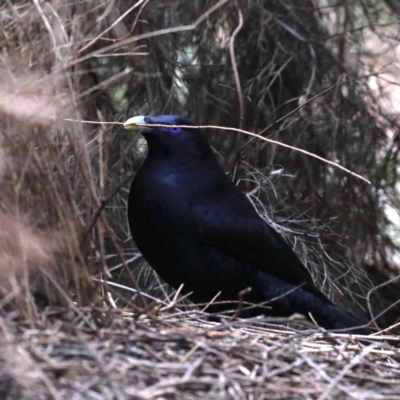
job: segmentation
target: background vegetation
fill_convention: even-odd
[[[0,271],[2,326],[4,337],[22,334],[21,326],[44,327],[55,310],[73,310],[76,321],[107,326],[108,310],[128,309],[137,313],[154,311],[154,297],[168,304],[171,291],[146,267],[129,234],[125,213],[130,181],[147,154],[144,139],[123,131],[119,123],[136,114],[184,114],[201,124],[237,127],[304,149],[342,165],[370,180],[371,185],[306,155],[248,137],[219,130],[205,130],[222,164],[267,220],[287,238],[310,269],[318,285],[332,297],[361,313],[376,315],[388,309],[378,321],[382,328],[397,323],[399,316],[399,276],[398,157],[399,149],[398,52],[400,10],[393,1],[272,0],[268,1],[201,0],[77,1],[7,0],[0,5]],[[56,394],[59,387],[46,388]]]

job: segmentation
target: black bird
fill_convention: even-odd
[[[371,333],[367,328],[348,329],[361,326],[364,322],[333,303],[316,288],[308,271],[284,239],[260,217],[247,198],[226,175],[216,159],[211,148],[197,128],[180,128],[176,125],[196,126],[191,120],[175,115],[133,117],[123,124],[126,130],[143,129],[143,134],[148,144],[148,156],[132,182],[129,196],[128,215],[130,229],[134,240],[146,260],[167,283],[176,288],[184,284],[183,294],[191,292],[190,299],[196,303],[207,303],[217,296],[216,301],[238,301],[240,293],[244,294],[242,300],[256,304],[267,302],[267,307],[250,309],[242,316],[263,315],[288,316],[298,312],[311,318],[324,328],[364,334]],[[228,305],[215,305],[212,312],[236,308],[232,303]],[[140,124],[162,124],[166,127],[141,127]]]

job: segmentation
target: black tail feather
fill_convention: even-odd
[[[366,335],[372,334],[374,331],[372,328],[368,327],[366,322],[355,316],[338,306],[334,304],[330,304],[316,310],[316,312],[312,313],[312,316],[318,324],[329,330],[334,330],[343,333]]]

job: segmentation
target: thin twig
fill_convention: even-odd
[[[214,129],[230,131],[243,133],[245,134],[276,145],[291,149],[307,155],[340,169],[351,175],[356,177],[364,181],[369,184],[372,184],[369,180],[358,174],[357,174],[335,162],[328,160],[315,154],[300,148],[283,143],[278,141],[263,137],[259,134],[257,134],[244,130],[236,128],[219,126],[211,125],[198,125],[194,126],[190,125],[173,125],[180,128],[199,129]],[[142,126],[145,127],[170,127],[170,125],[162,124],[137,124],[138,127]]]
[[[78,52],[81,53],[89,47],[91,46],[97,41],[104,35],[108,32],[116,25],[121,21],[132,11],[136,8],[140,6],[142,3],[146,1],[147,0],[140,0],[131,7],[123,14],[112,23],[109,27],[99,34],[93,39],[79,50]]]
[[[199,129],[214,129],[223,130],[242,133],[276,145],[284,147],[305,154],[342,170],[351,175],[364,181],[369,184],[372,184],[369,180],[364,177],[360,175],[355,173],[339,164],[319,156],[306,150],[264,137],[259,134],[254,133],[241,129],[237,128],[220,126],[212,125],[173,125],[180,128]],[[105,124],[124,125],[123,123],[117,122],[101,122],[80,120],[68,119],[62,119],[66,121],[93,124]],[[170,127],[170,125],[162,124],[137,124],[138,127]]]
[[[239,112],[239,128],[242,130],[245,111],[245,107],[241,85],[238,70],[235,53],[235,41],[236,37],[242,28],[243,26],[243,16],[238,4],[236,4],[238,8],[238,15],[239,21],[238,25],[232,34],[229,42],[230,56],[232,67],[236,88],[238,94]],[[237,139],[237,145],[239,141],[240,134],[238,134]]]
[[[70,67],[80,63],[83,61],[100,54],[114,50],[114,49],[122,47],[141,40],[164,35],[181,32],[193,30],[197,28],[199,24],[206,20],[209,16],[226,3],[229,1],[227,0],[221,0],[203,14],[192,24],[158,30],[151,32],[135,36],[131,38],[125,39],[111,45],[104,47],[72,61],[67,66]]]

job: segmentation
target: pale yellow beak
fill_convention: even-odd
[[[146,128],[141,126],[141,125],[146,124],[145,119],[144,121],[144,116],[136,116],[127,120],[124,124],[124,129],[127,130],[137,130],[141,128]]]

